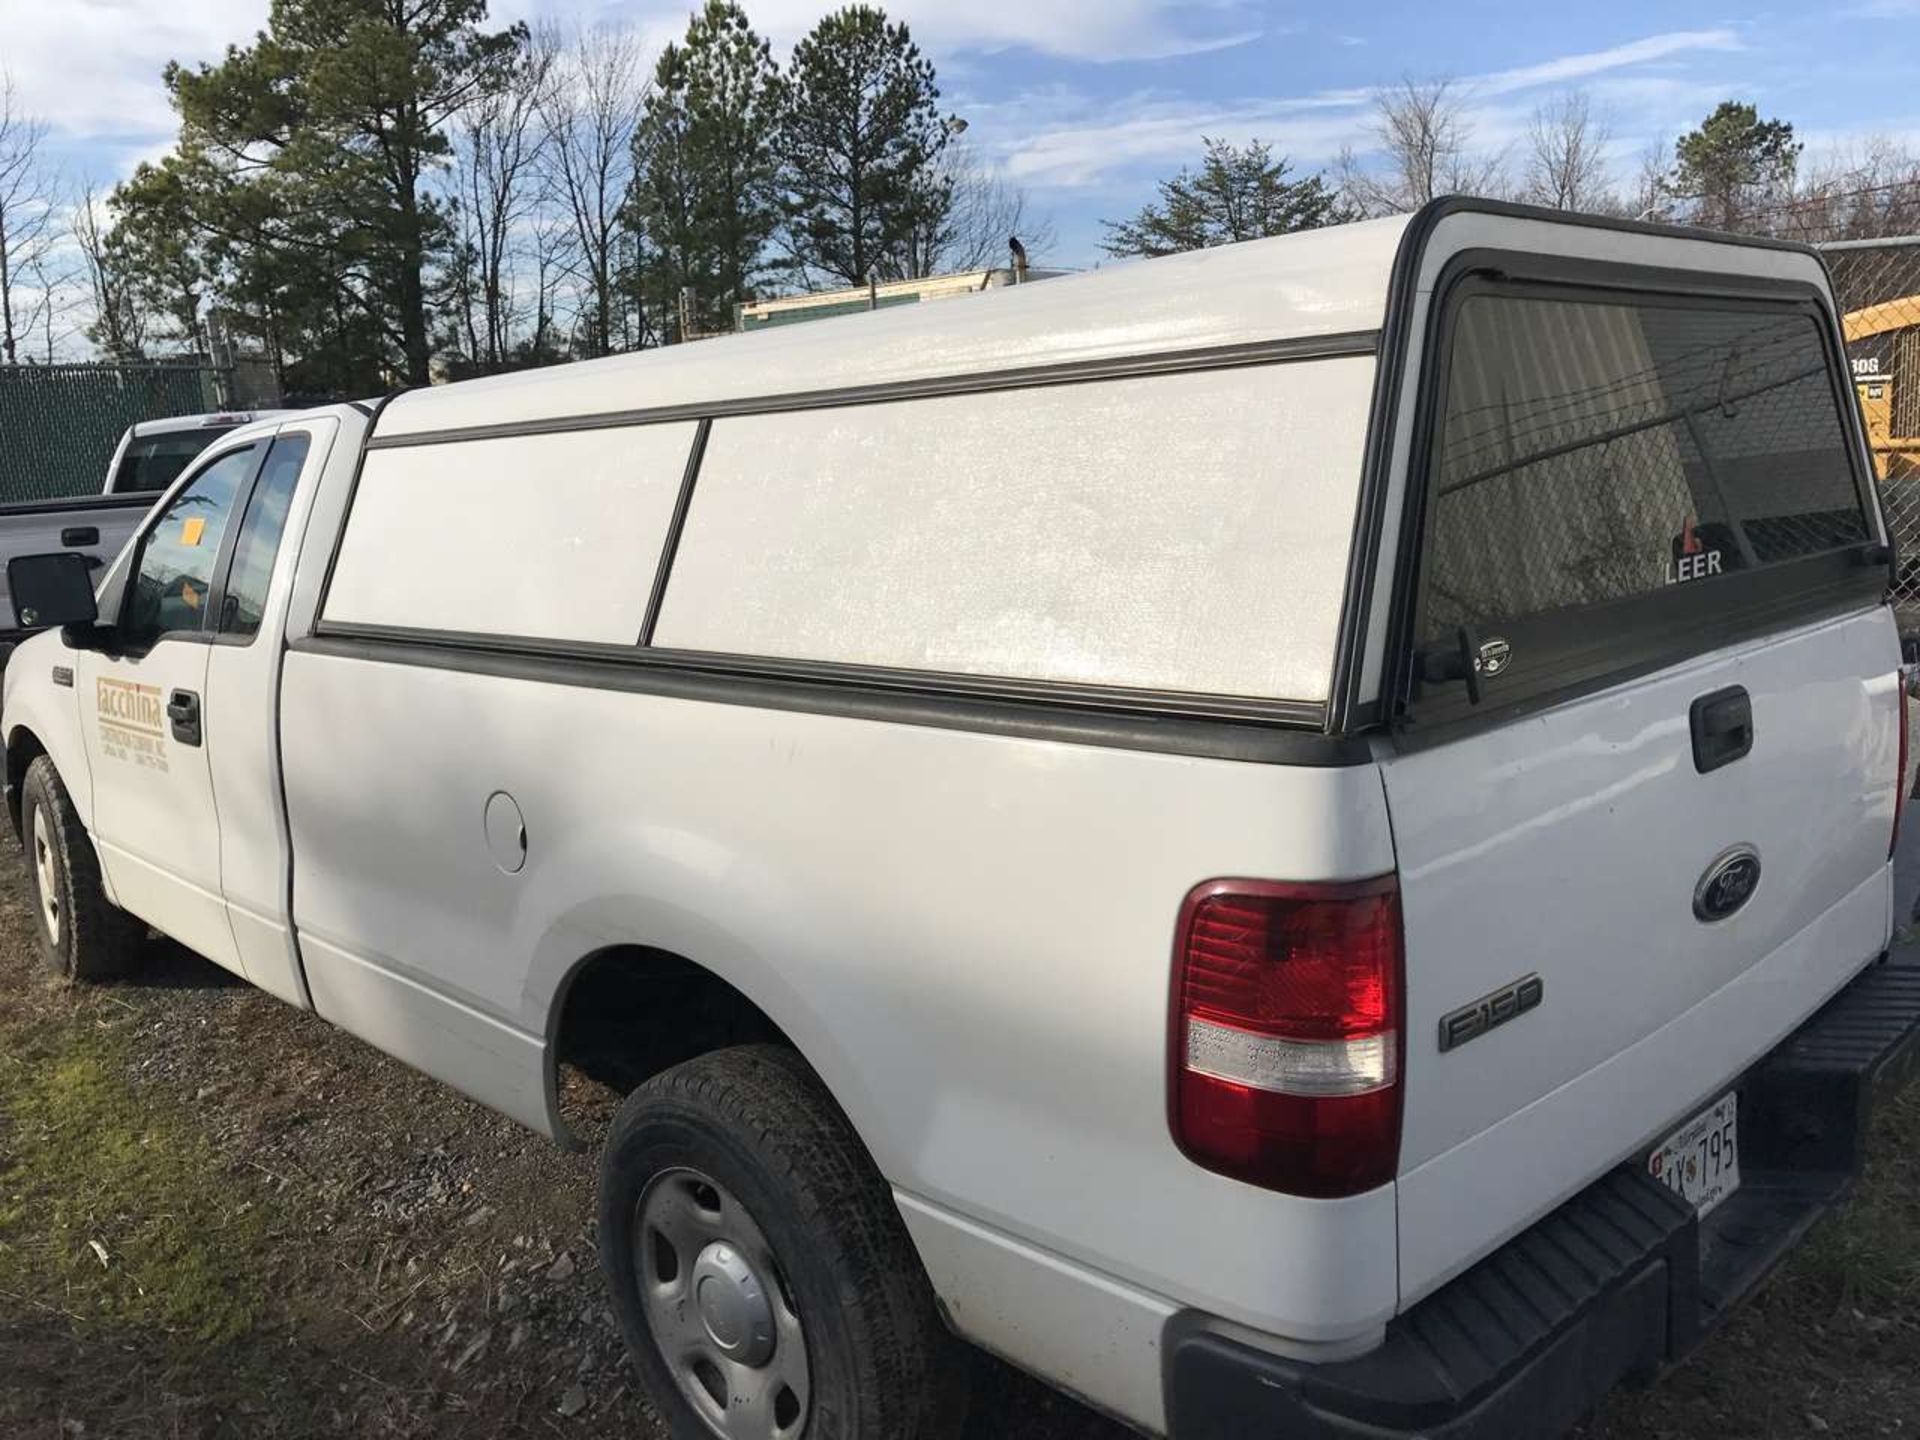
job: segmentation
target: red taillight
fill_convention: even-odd
[[[1897,848],[1899,833],[1909,789],[1908,777],[1910,700],[1907,672],[1904,665],[1898,676],[1899,713],[1898,766],[1892,833],[1888,852],[1890,859]]]
[[[1207,1168],[1261,1186],[1302,1196],[1331,1197],[1357,1194],[1391,1180],[1397,1166],[1401,1112],[1402,953],[1397,881],[1391,876],[1359,883],[1318,885],[1228,880],[1204,883],[1189,894],[1178,918],[1172,1005],[1170,1120],[1176,1142],[1188,1157]]]

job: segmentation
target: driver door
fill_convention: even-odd
[[[75,664],[94,796],[93,838],[113,896],[122,908],[223,967],[244,974],[220,889],[220,839],[204,730],[203,704],[214,625],[215,593],[229,554],[235,504],[248,489],[268,443],[264,439],[211,455],[187,484],[159,506],[140,536],[115,609],[115,643],[110,651],[82,651]]]

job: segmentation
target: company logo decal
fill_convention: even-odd
[[[1672,558],[1665,577],[1667,585],[1682,584],[1724,574],[1724,551],[1716,544],[1710,545],[1702,530],[1718,532],[1726,527],[1720,526],[1697,527],[1695,517],[1688,516],[1680,535],[1672,539]]]
[[[106,757],[161,771],[167,771],[165,709],[161,691],[157,687],[102,677],[96,679],[96,711],[102,750]]]

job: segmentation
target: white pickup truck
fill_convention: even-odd
[[[215,440],[242,425],[291,413],[287,411],[243,411],[169,417],[135,423],[123,433],[107,466],[104,487],[99,494],[0,503],[0,571],[11,557],[45,553],[57,548],[77,551],[93,566],[103,565],[122,549],[157,496],[170,486],[190,461]],[[26,631],[0,626],[0,664]],[[0,615],[8,610],[4,579],[0,577]]]
[[[14,602],[64,627],[23,644],[4,678],[6,777],[50,960],[83,979],[128,965],[147,926],[562,1141],[559,1073],[575,1065],[629,1092],[603,1153],[600,1261],[636,1363],[676,1437],[897,1440],[953,1435],[964,1412],[971,1341],[1148,1433],[1180,1438],[1554,1435],[1611,1388],[1681,1357],[1849,1185],[1871,1098],[1912,1068],[1920,966],[1893,942],[1891,850],[1906,784],[1903,687],[1885,540],[1823,263],[1806,249],[1453,200],[1418,214],[1141,264],[929,307],[449,386],[237,429],[186,470],[97,590],[71,556],[14,561]]]

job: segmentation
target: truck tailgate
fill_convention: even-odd
[[[0,632],[14,629],[11,596],[6,587],[5,561],[17,556],[72,550],[98,559],[97,573],[102,574],[137,528],[156,496],[148,494],[70,497],[41,501],[28,501],[0,506]]]
[[[1891,612],[1881,607],[1765,640],[1456,742],[1397,758],[1383,767],[1403,885],[1409,1033],[1400,1208],[1403,1304],[1421,1295],[1712,1100],[1882,949],[1890,927],[1888,849],[1896,789],[1899,711]],[[1739,762],[1697,774],[1689,717],[1694,700],[1738,684],[1752,697],[1752,752]],[[1717,858],[1735,846],[1750,847],[1762,869],[1751,900],[1723,920],[1698,917],[1694,892]],[[1537,1005],[1442,1052],[1442,1018],[1527,976],[1540,977]]]

